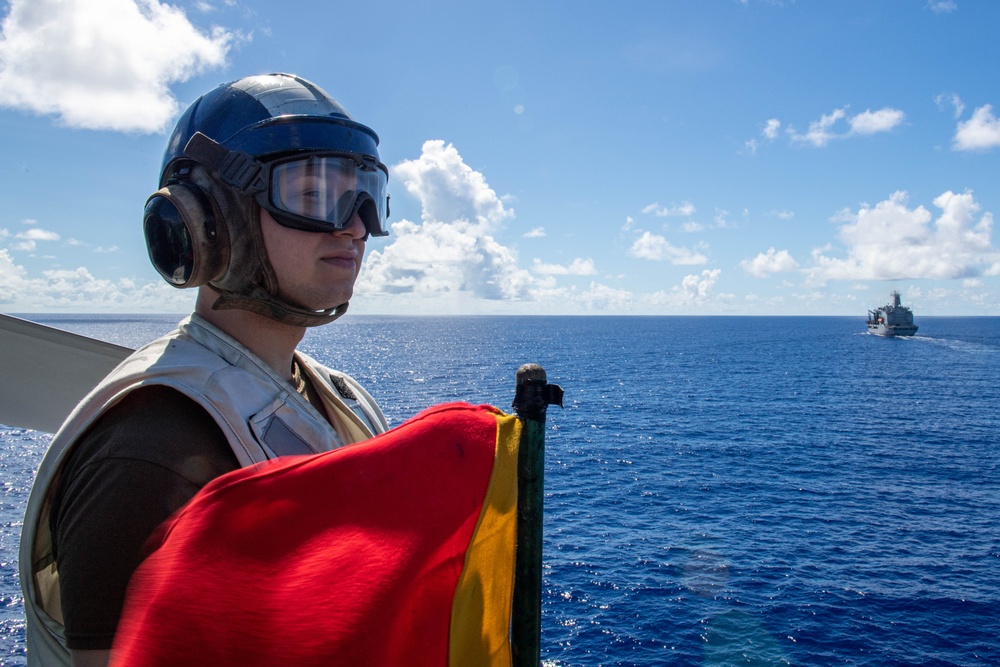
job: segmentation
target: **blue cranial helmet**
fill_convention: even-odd
[[[308,325],[329,322],[347,306],[316,312],[279,300],[273,269],[263,249],[259,226],[260,209],[266,209],[279,224],[304,231],[333,232],[344,229],[357,214],[371,235],[386,236],[388,211],[387,170],[378,157],[378,137],[372,129],[352,119],[345,109],[322,89],[301,77],[281,73],[247,77],[218,87],[197,99],[181,116],[168,140],[160,173],[160,190],[148,199],[143,225],[152,262],[163,277],[177,288],[208,284],[222,295],[215,308],[245,308],[285,322]]]

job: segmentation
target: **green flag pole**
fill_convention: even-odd
[[[518,461],[517,541],[511,631],[512,663],[514,667],[538,667],[540,660],[544,471],[544,431],[547,406],[551,404],[562,406],[563,390],[557,385],[547,384],[545,370],[537,364],[525,364],[516,373],[516,390],[513,407],[522,424]]]

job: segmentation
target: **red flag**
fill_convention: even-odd
[[[516,469],[520,421],[493,408],[456,403],[434,407],[377,438],[324,454],[290,458],[230,473],[210,483],[162,529],[160,545],[134,574],[111,660],[115,666],[378,665],[437,666],[510,665],[509,623],[513,578],[517,488]]]

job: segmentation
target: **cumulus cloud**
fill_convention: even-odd
[[[717,210],[713,220],[716,227],[722,229],[727,229],[734,228],[738,225],[729,218],[730,214],[728,210],[718,209]],[[747,216],[747,211],[744,211],[744,216]]]
[[[793,141],[802,144],[809,144],[816,147],[824,147],[834,140],[857,136],[863,136],[890,131],[903,122],[905,115],[902,111],[886,107],[875,111],[868,110],[848,118],[846,106],[823,115],[819,120],[811,123],[807,132],[800,134],[790,128],[789,132]],[[848,127],[847,131],[837,131],[835,128],[841,120],[845,120]]]
[[[777,138],[781,127],[781,121],[775,118],[767,120],[761,132],[762,136],[766,142],[770,142]],[[744,145],[747,153],[754,154],[763,142],[755,137],[746,141]]]
[[[694,274],[687,275],[683,280],[679,291],[685,299],[693,303],[699,303],[708,299],[710,295],[711,291],[721,274],[721,269],[704,270],[700,275]]]
[[[988,271],[1000,258],[991,241],[993,217],[991,213],[984,213],[977,219],[980,209],[971,192],[958,194],[948,191],[933,200],[934,206],[942,211],[936,219],[924,206],[908,208],[906,192],[897,192],[875,206],[864,205],[855,213],[848,213],[838,234],[847,246],[847,258],[828,257],[829,248],[816,250],[813,255],[815,264],[807,273],[811,282],[822,282],[827,280],[950,279],[975,277]]]
[[[939,14],[950,13],[956,11],[958,7],[956,0],[928,0],[926,7],[932,11]]]
[[[762,133],[765,138],[772,140],[777,137],[782,123],[777,119],[769,119],[766,123]]]
[[[681,307],[705,304],[712,299],[714,286],[721,275],[721,269],[713,269],[711,270],[704,270],[699,274],[690,274],[684,277],[680,285],[675,286],[669,291],[659,291],[649,297],[649,302],[654,305],[670,307]]]
[[[92,244],[76,238],[71,237],[66,239],[65,244],[72,247],[81,248],[86,248],[91,249],[94,253],[103,254],[118,252],[120,248],[116,245],[106,246],[96,246]]]
[[[900,110],[884,108],[876,111],[867,110],[849,119],[850,135],[867,135],[889,131],[901,123],[906,115]]]
[[[648,205],[642,209],[642,213],[647,214],[652,213],[659,217],[684,216],[689,216],[697,212],[695,207],[690,201],[685,201],[680,204],[672,204],[669,206],[662,206],[658,203],[653,203]]]
[[[622,312],[667,313],[695,313],[718,312],[718,305],[731,299],[732,295],[715,293],[715,287],[722,273],[721,269],[707,269],[697,273],[685,275],[679,284],[650,293],[635,293],[594,282],[586,292],[576,296],[577,302],[589,310],[614,310]]]
[[[422,203],[421,223],[403,220],[392,225],[392,241],[383,249],[370,252],[358,284],[358,292],[364,293],[437,295],[464,292],[483,299],[529,299],[535,282],[528,271],[518,268],[514,251],[497,242],[492,235],[514,214],[488,185],[483,175],[466,165],[454,146],[438,140],[424,142],[420,158],[399,163],[393,169],[394,178]]]
[[[536,258],[533,264],[532,271],[537,274],[544,275],[575,275],[580,276],[593,275],[597,275],[598,271],[593,260],[589,258],[586,259],[576,258],[568,265],[553,264],[545,263]]]
[[[579,295],[577,299],[585,309],[596,311],[628,311],[634,306],[635,296],[629,291],[611,287],[597,282],[592,282],[587,291]]]
[[[846,111],[842,108],[821,116],[820,120],[811,123],[808,131],[804,134],[798,134],[792,131],[792,140],[802,143],[808,143],[818,147],[823,147],[837,136],[829,129],[838,121],[846,116]]]
[[[13,235],[6,229],[0,229],[0,239],[6,239],[12,237],[17,241],[10,246],[17,251],[26,252],[33,252],[37,249],[39,241],[58,241],[60,237],[58,233],[33,227],[25,231]],[[34,220],[26,220],[23,224],[30,225],[37,224]]]
[[[693,250],[687,248],[675,247],[668,242],[665,237],[645,231],[640,237],[636,239],[630,249],[629,254],[637,258],[655,261],[667,260],[676,265],[696,265],[708,263],[707,257]]]
[[[423,144],[421,158],[402,162],[394,167],[393,172],[408,192],[420,200],[422,207],[422,220],[427,221],[464,221],[485,232],[494,230],[503,221],[514,217],[514,211],[505,207],[501,199],[487,184],[483,175],[465,164],[455,147],[440,140],[431,140]]]
[[[965,106],[960,97],[956,93],[945,94],[943,93],[935,97],[935,101],[939,108],[944,108],[946,104],[950,104],[954,110],[954,116],[956,119],[961,116],[965,108]]]
[[[749,275],[760,278],[769,276],[778,273],[788,272],[796,270],[799,265],[791,256],[787,250],[776,251],[773,246],[765,253],[759,253],[755,258],[741,261],[739,266]]]
[[[32,311],[44,309],[71,310],[77,312],[133,312],[137,310],[180,313],[187,312],[193,307],[194,290],[178,290],[161,281],[140,283],[127,279],[114,281],[97,278],[84,268],[43,271],[41,277],[30,277],[24,267],[17,265],[7,249],[0,247],[0,303],[5,311]]]
[[[9,12],[0,26],[0,105],[39,114],[51,114],[68,127],[145,133],[160,132],[176,116],[179,106],[168,86],[224,64],[229,49],[240,36],[215,26],[206,34],[190,23],[182,9],[153,0],[9,0]]]
[[[695,221],[688,221],[682,224],[681,228],[684,232],[691,233],[703,232],[705,228],[703,224]]]
[[[23,232],[19,233],[15,235],[15,238],[36,241],[57,241],[61,238],[58,233],[38,228],[33,228]]]
[[[1000,120],[993,113],[992,106],[987,104],[976,109],[970,119],[963,122],[959,122],[953,142],[954,149],[964,151],[982,151],[1000,146]]]
[[[544,227],[536,227],[522,235],[526,238],[541,238],[546,236],[546,233]]]

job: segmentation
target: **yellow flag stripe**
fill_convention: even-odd
[[[449,647],[449,666],[454,667],[509,667],[511,663],[509,632],[514,573],[516,535],[518,446],[521,433],[521,422],[514,415],[497,414],[497,439],[494,464],[482,510],[466,556],[464,567],[457,586],[451,616]]]

